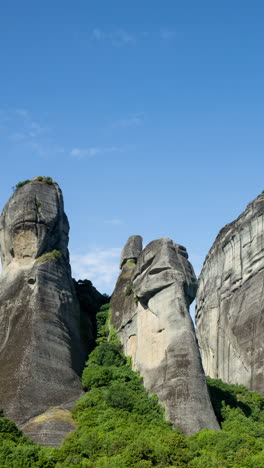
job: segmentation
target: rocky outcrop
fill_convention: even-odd
[[[125,263],[129,262],[130,261],[135,263],[138,257],[142,250],[142,241],[143,243],[142,237],[138,235],[133,235],[135,236],[130,236],[123,249],[121,255],[120,266],[121,270]]]
[[[5,415],[26,430],[29,421],[46,411],[49,407],[59,406],[70,400],[74,401],[80,396],[81,390],[80,376],[87,356],[87,342],[91,343],[94,339],[93,323],[87,314],[82,313],[71,276],[68,251],[68,238],[69,224],[64,211],[61,191],[57,184],[46,178],[35,178],[17,189],[6,205],[0,219],[0,239],[2,266],[0,286],[0,406],[4,409]],[[42,441],[36,435],[35,440]],[[60,442],[61,434],[56,442]],[[53,426],[55,435],[57,429]]]
[[[199,280],[199,286],[197,296],[196,317],[197,331],[204,367],[207,374],[214,378],[220,378],[226,382],[242,384],[253,390],[264,393],[264,349],[263,345],[264,325],[264,195],[261,194],[247,206],[246,210],[234,221],[223,228],[218,235],[205,260]]]
[[[184,247],[174,243],[169,238],[163,238],[153,241],[140,251],[142,240],[140,236],[132,236],[124,248],[121,257],[121,271],[111,300],[112,308],[111,321],[117,330],[124,348],[125,354],[132,357],[133,365],[143,377],[145,387],[152,393],[157,393],[160,402],[165,406],[168,419],[173,422],[174,426],[180,428],[188,435],[196,432],[206,427],[213,429],[219,429],[211,404],[204,375],[193,325],[189,312],[189,305],[194,299],[197,287],[197,281],[192,267],[188,260],[188,255]]]
[[[38,442],[40,445],[57,446],[61,444],[66,436],[71,432],[73,432],[77,427],[76,421],[72,418],[71,410],[76,402],[76,395],[75,397],[59,406],[54,406],[48,409],[43,413],[29,420],[23,425],[20,427],[27,435],[31,439]]]

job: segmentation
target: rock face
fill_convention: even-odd
[[[245,211],[234,221],[223,228],[219,233],[205,260],[199,280],[199,286],[197,296],[196,317],[197,331],[202,358],[206,373],[214,378],[220,378],[226,382],[242,384],[253,390],[264,393],[264,347],[263,343],[264,329],[264,195],[260,195],[248,205]]]
[[[111,300],[112,308],[111,321],[117,330],[124,348],[125,354],[132,357],[134,367],[143,377],[145,386],[150,392],[158,395],[159,401],[165,405],[167,416],[173,423],[175,427],[182,429],[188,435],[196,432],[206,427],[213,429],[219,428],[211,405],[192,321],[189,312],[189,306],[195,296],[197,284],[193,269],[188,260],[188,255],[185,248],[174,243],[169,238],[161,238],[150,243],[139,253],[142,242],[141,236],[131,236],[124,248],[121,257],[121,271]]]
[[[17,189],[6,205],[0,219],[0,239],[2,266],[3,270],[0,280],[0,404],[8,418],[12,419],[23,429],[31,419],[39,415],[51,407],[58,406],[70,400],[75,401],[82,393],[80,377],[87,354],[86,342],[94,340],[94,331],[91,321],[86,317],[86,331],[81,333],[80,326],[84,319],[82,315],[71,275],[67,245],[69,227],[67,218],[64,212],[62,194],[57,184],[45,179],[36,178]],[[61,428],[58,428],[58,444],[61,438]],[[57,426],[53,426],[54,434]],[[35,440],[40,441],[36,435]],[[54,440],[56,445],[56,434]]]
[[[121,270],[125,263],[129,262],[130,261],[135,263],[138,257],[142,250],[142,237],[138,235],[133,235],[135,236],[130,236],[122,251],[121,255],[120,266]]]
[[[73,431],[76,429],[77,425],[72,416],[71,411],[70,412],[76,401],[75,397],[59,406],[54,406],[47,410],[43,413],[31,419],[24,424],[22,428],[29,438],[37,442],[41,445],[56,446],[60,445],[68,433]]]

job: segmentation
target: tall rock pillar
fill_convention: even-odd
[[[152,393],[157,393],[160,402],[164,404],[168,419],[173,422],[174,426],[180,428],[188,435],[196,432],[206,427],[213,429],[219,428],[211,405],[192,321],[189,312],[189,306],[195,296],[197,285],[196,278],[192,267],[188,260],[186,249],[167,238],[163,238],[153,241],[141,250],[142,239],[138,236],[131,236],[122,252],[121,265],[121,270],[112,299],[112,312],[111,319],[118,332],[126,355],[131,356],[134,368],[139,371],[143,378],[145,387]]]
[[[0,240],[2,267],[0,283],[0,404],[6,415],[21,426],[50,407],[60,405],[68,400],[77,398],[81,392],[80,376],[86,357],[86,350],[80,327],[80,309],[71,277],[68,250],[68,235],[69,227],[67,218],[64,212],[62,194],[59,186],[48,178],[39,177],[18,188],[5,206],[0,219]]]

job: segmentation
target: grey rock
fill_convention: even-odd
[[[120,268],[122,268],[125,263],[130,260],[135,262],[136,264],[136,261],[142,250],[142,237],[138,235],[132,235],[134,236],[130,236],[122,251],[121,256],[120,264]]]
[[[75,431],[77,425],[71,414],[71,410],[75,403],[76,398],[74,398],[59,406],[55,406],[48,409],[43,413],[31,419],[19,427],[19,428],[25,432],[30,439],[41,445],[58,446],[62,443],[64,438],[71,432]]]
[[[197,295],[196,316],[197,331],[202,358],[206,373],[214,378],[221,378],[224,382],[242,384],[253,390],[264,393],[264,349],[263,345],[264,327],[264,200],[263,193],[250,203],[242,214],[234,221],[223,228],[219,233],[205,260],[199,279],[199,286]]]
[[[68,251],[68,238],[69,224],[64,211],[61,191],[56,183],[50,184],[33,180],[17,190],[6,204],[0,219],[0,243],[3,270],[0,279],[0,402],[6,416],[20,425],[25,425],[28,421],[54,406],[59,406],[70,399],[77,399],[81,391],[80,376],[87,356],[86,339],[94,340],[92,323],[88,321],[84,338],[79,327],[82,320],[80,308],[71,276]]]
[[[167,416],[174,426],[179,428],[188,435],[207,427],[211,429],[219,429],[210,400],[203,370],[193,324],[189,312],[189,306],[195,296],[197,285],[196,278],[192,267],[188,260],[186,249],[167,238],[162,238],[152,242],[145,247],[137,259],[137,263],[128,262],[124,264],[111,299],[112,310],[111,319],[112,323],[116,328],[124,348],[125,354],[132,357],[134,369],[138,370],[143,377],[145,387],[152,393],[157,393],[160,402],[164,404]]]

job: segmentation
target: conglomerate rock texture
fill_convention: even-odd
[[[112,310],[111,321],[117,330],[124,348],[125,354],[132,357],[134,368],[139,371],[143,378],[145,387],[152,393],[157,393],[160,402],[164,404],[168,419],[173,422],[174,426],[180,428],[188,435],[196,432],[206,427],[213,429],[219,428],[211,405],[192,321],[189,312],[189,305],[194,299],[197,287],[197,281],[192,267],[188,260],[188,255],[184,247],[174,243],[169,238],[163,238],[153,241],[140,251],[143,239],[139,236],[131,236],[123,250],[121,258],[121,271],[111,300]]]
[[[205,260],[200,276],[197,297],[196,315],[197,333],[204,367],[207,374],[214,378],[220,378],[226,382],[242,384],[253,390],[264,393],[264,346],[263,342],[264,330],[264,195],[261,194],[247,206],[246,210],[234,221],[223,228],[219,233]]]
[[[64,210],[61,191],[56,183],[47,183],[44,177],[41,182],[36,178],[17,189],[4,208],[0,220],[0,240],[2,267],[0,283],[0,405],[8,418],[12,419],[23,429],[30,421],[51,407],[62,405],[69,401],[75,401],[82,392],[80,378],[87,354],[87,343],[93,341],[95,332],[92,321],[89,317],[83,316],[72,279],[67,246],[69,226]],[[65,427],[64,431],[53,423],[53,444],[58,444],[70,429]],[[42,443],[49,428],[42,424],[42,435],[39,441],[37,429],[33,438]],[[86,324],[85,330],[80,328],[82,323]]]

